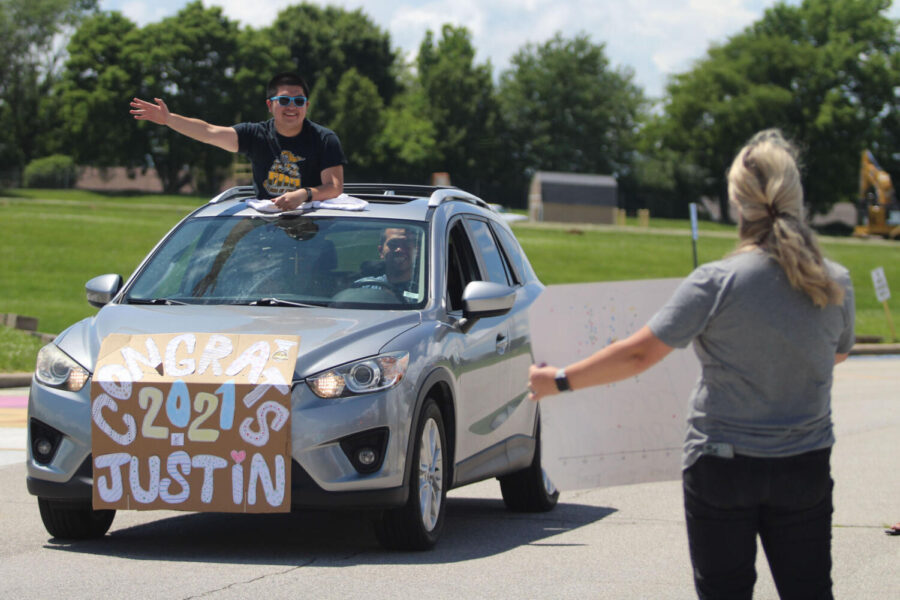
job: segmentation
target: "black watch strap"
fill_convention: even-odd
[[[557,372],[555,377],[555,381],[558,391],[562,392],[571,390],[569,382],[564,369],[560,368]]]

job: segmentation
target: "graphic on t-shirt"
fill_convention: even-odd
[[[267,179],[264,183],[264,187],[269,194],[276,195],[280,195],[301,188],[301,179],[299,163],[306,159],[287,150],[283,150],[270,167]]]

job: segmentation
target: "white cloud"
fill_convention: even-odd
[[[266,0],[265,2],[241,0],[204,0],[204,5],[209,6],[214,5],[222,7],[224,13],[228,18],[240,21],[242,25],[258,28],[270,25],[274,20],[279,12],[291,4],[295,4],[299,2],[288,0]]]
[[[182,6],[186,3],[182,0],[159,0],[155,1],[141,0],[125,0],[123,1],[101,1],[100,6],[104,9],[112,9],[119,10],[125,16],[136,23],[141,26],[158,21],[173,14]]]

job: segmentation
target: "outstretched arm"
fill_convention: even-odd
[[[204,143],[216,146],[230,152],[238,152],[238,141],[237,132],[231,127],[212,125],[199,119],[189,118],[170,112],[162,99],[154,98],[154,104],[134,97],[130,104],[132,108],[130,112],[136,120],[146,120],[161,125],[167,126],[177,132]]]
[[[649,327],[645,326],[626,339],[615,342],[588,357],[564,368],[572,390],[619,381],[641,373],[665,358],[673,349],[656,337]],[[559,367],[531,365],[529,376],[529,385],[532,400],[539,400],[543,397],[558,393],[554,377]]]

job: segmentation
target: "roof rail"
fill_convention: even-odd
[[[433,208],[446,201],[453,200],[465,201],[489,210],[493,210],[488,203],[476,196],[455,187],[416,185],[412,184],[366,183],[348,183],[343,185],[343,191],[350,194],[368,194],[388,196],[429,196],[428,207]],[[231,199],[245,200],[256,196],[254,186],[235,186],[224,191],[210,200],[208,204],[214,204]]]
[[[469,202],[487,209],[492,210],[488,203],[480,198],[453,186],[431,186],[411,184],[375,183],[344,183],[343,192],[350,194],[369,194],[389,196],[429,196],[429,207],[433,208],[445,201],[454,199]]]
[[[449,200],[459,200],[471,203],[489,210],[494,210],[484,200],[474,195],[457,188],[438,188],[430,196],[428,205],[430,209],[438,206],[442,203]]]
[[[394,195],[403,196],[429,196],[437,190],[444,189],[457,189],[440,186],[430,186],[414,184],[372,183],[344,183],[343,188],[344,193],[352,194],[365,194],[390,196]]]
[[[253,186],[237,186],[228,189],[211,199],[207,204],[215,204],[230,199],[247,199],[256,197],[256,193]]]

